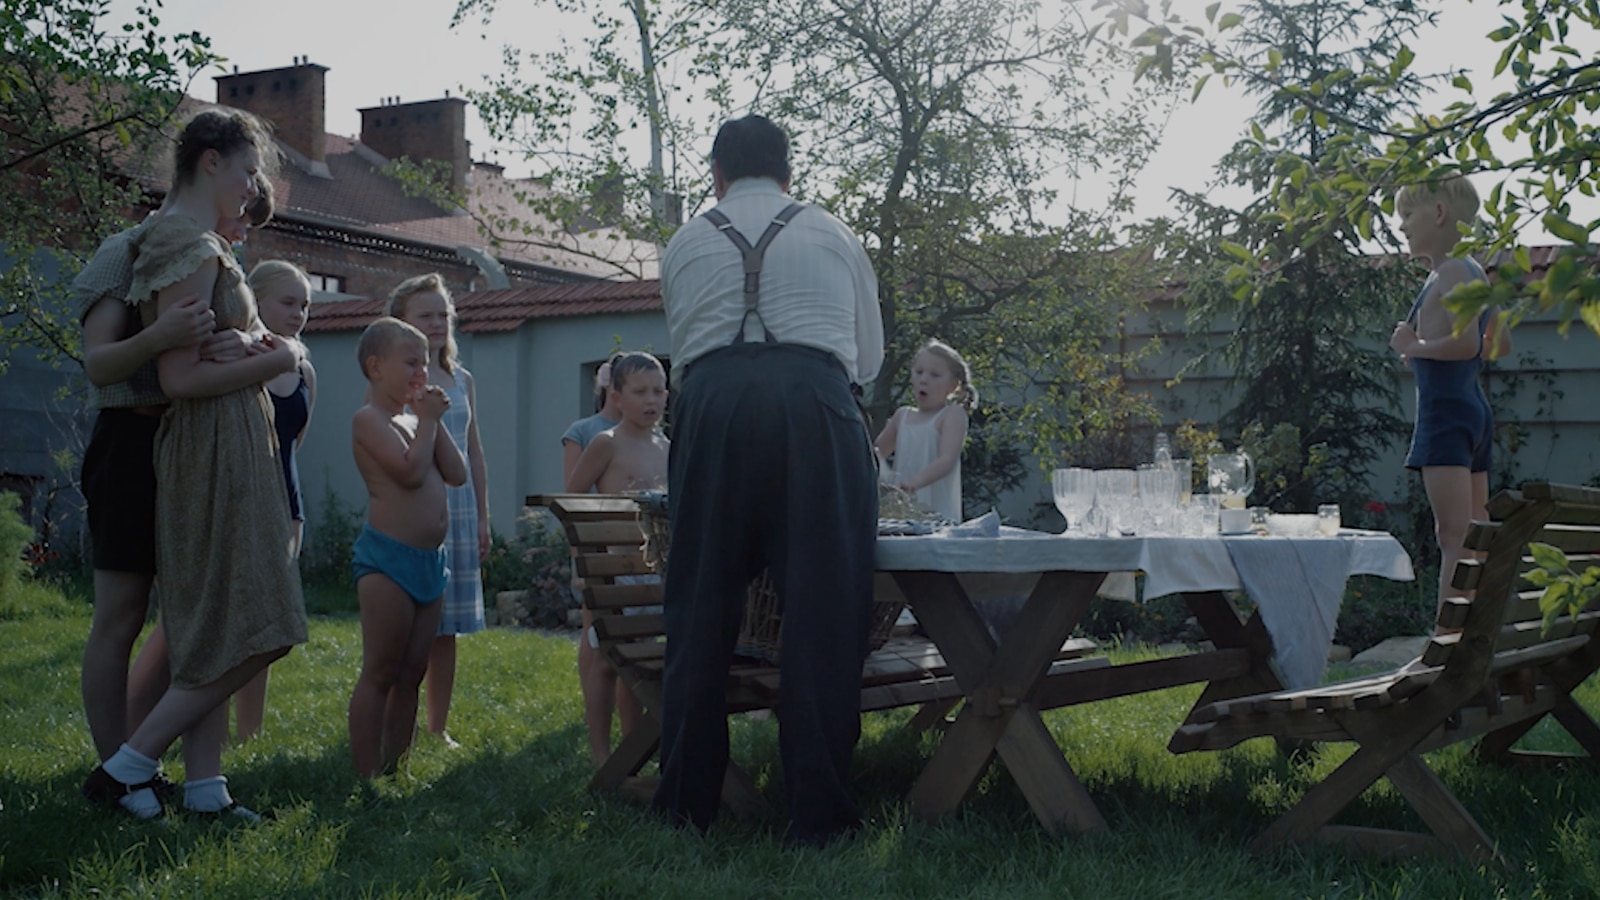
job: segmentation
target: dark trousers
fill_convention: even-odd
[[[792,345],[747,343],[722,349],[696,360],[675,389],[669,489],[673,540],[664,596],[667,641],[662,704],[662,775],[653,805],[672,819],[706,829],[716,814],[729,753],[724,689],[747,595],[747,582],[769,565],[783,605],[779,720],[780,746],[793,837],[824,836],[860,823],[847,789],[852,754],[860,732],[860,680],[870,622],[877,507],[876,474],[867,427],[854,401],[843,368],[830,354]]]

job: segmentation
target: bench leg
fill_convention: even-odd
[[[618,789],[642,768],[658,750],[660,742],[660,722],[647,707],[635,727],[627,733],[590,780],[588,787],[589,791],[608,791]]]
[[[913,814],[924,820],[937,819],[957,809],[998,751],[1039,819],[1053,834],[1060,825],[1080,831],[1106,827],[1104,821],[1040,718],[1034,699],[1064,641],[1088,607],[1104,575],[1093,573],[1045,573],[1002,643],[997,647],[954,574],[929,572],[903,572],[894,577],[963,690],[966,701],[907,798]]]
[[[998,751],[1037,817],[1051,833],[1055,833],[1057,822],[1075,833],[1104,829],[1108,826],[1090,796],[1066,761],[1035,708],[1027,703],[1012,720],[998,744]]]
[[[1427,732],[1426,724],[1413,724],[1399,733],[1381,734],[1364,727],[1346,728],[1361,744],[1355,753],[1324,780],[1313,786],[1296,805],[1274,822],[1250,844],[1250,851],[1261,852],[1287,843],[1304,844],[1323,838],[1352,842],[1367,849],[1381,849],[1385,841],[1414,850],[1435,846],[1464,854],[1475,861],[1496,858],[1492,840],[1413,750]],[[1415,833],[1331,826],[1331,820],[1382,776],[1386,776],[1435,834],[1437,841]]]
[[[1459,801],[1416,754],[1408,753],[1386,772],[1387,777],[1435,834],[1449,847],[1477,862],[1492,860],[1497,856],[1493,842]]]

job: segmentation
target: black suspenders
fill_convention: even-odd
[[[776,338],[766,327],[757,310],[760,290],[760,279],[765,251],[779,233],[807,205],[799,203],[789,203],[771,222],[753,247],[748,241],[733,225],[724,213],[714,208],[704,214],[739,250],[743,259],[744,283],[744,311],[733,344],[744,343],[744,330],[746,321],[753,313],[761,325],[765,342],[775,342]]]

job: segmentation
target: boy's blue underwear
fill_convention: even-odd
[[[434,550],[425,550],[400,542],[372,528],[370,524],[365,526],[353,545],[352,570],[356,581],[369,574],[383,574],[403,590],[420,606],[432,603],[441,597],[447,585],[450,573],[447,563],[447,554],[443,545]]]

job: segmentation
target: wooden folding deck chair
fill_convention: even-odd
[[[1521,492],[1503,491],[1488,504],[1493,522],[1473,524],[1465,544],[1487,554],[1481,561],[1463,561],[1451,577],[1455,588],[1474,594],[1449,599],[1439,612],[1439,632],[1417,662],[1390,673],[1301,690],[1253,695],[1199,707],[1170,740],[1172,752],[1225,749],[1250,738],[1264,736],[1303,742],[1354,742],[1357,751],[1250,844],[1256,852],[1283,844],[1336,840],[1384,856],[1455,850],[1475,860],[1497,857],[1494,842],[1423,760],[1424,752],[1481,736],[1478,757],[1501,763],[1554,761],[1557,755],[1516,752],[1511,746],[1547,714],[1561,724],[1587,753],[1587,763],[1600,758],[1600,726],[1572,700],[1571,692],[1600,666],[1600,643],[1593,639],[1600,612],[1593,604],[1574,615],[1563,615],[1545,632],[1539,602],[1543,592],[1522,578],[1531,566],[1527,545],[1534,540],[1565,550],[1575,570],[1600,565],[1600,490],[1548,484],[1526,484]],[[1434,834],[1333,825],[1330,821],[1381,777],[1387,777]]]

